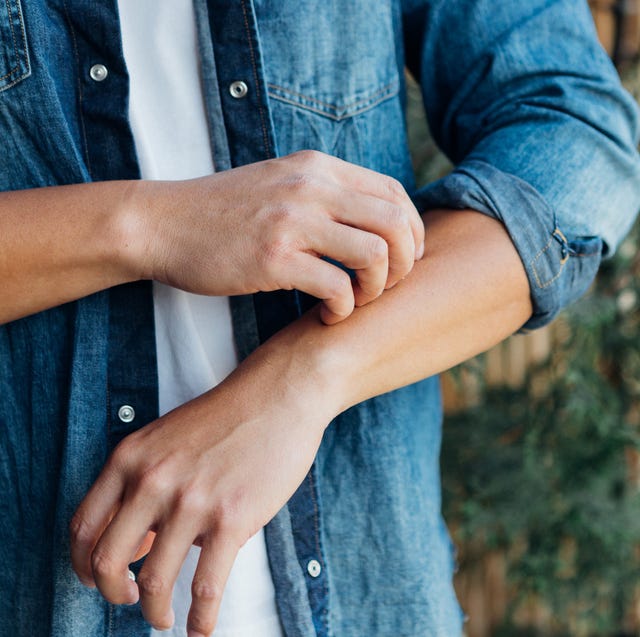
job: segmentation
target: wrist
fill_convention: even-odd
[[[318,307],[275,335],[260,348],[269,360],[282,359],[286,368],[286,374],[298,392],[316,408],[321,412],[328,426],[330,421],[355,403],[352,395],[347,354],[331,335],[337,327],[325,325],[321,320]]]
[[[156,245],[151,215],[154,206],[155,190],[155,182],[140,180],[117,182],[120,194],[115,205],[115,209],[110,218],[110,227],[107,233],[112,260],[122,273],[123,278],[129,281],[153,278],[154,252]]]

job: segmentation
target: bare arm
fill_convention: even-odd
[[[156,627],[166,628],[172,624],[171,591],[189,545],[195,542],[203,547],[193,585],[189,635],[207,635],[213,629],[222,591],[239,547],[275,514],[296,489],[310,467],[327,424],[341,411],[360,401],[443,370],[501,340],[522,325],[531,313],[527,278],[511,241],[500,223],[474,211],[438,212],[426,214],[427,234],[426,254],[405,280],[337,326],[326,327],[314,311],[282,331],[255,352],[220,386],[129,436],[114,453],[75,516],[71,526],[74,568],[87,585],[97,585],[104,596],[113,603],[131,603],[140,597],[146,618]],[[127,578],[128,562],[149,548],[148,530],[158,533],[136,584]]]
[[[307,151],[197,179],[173,182],[117,181],[0,193],[0,324],[124,282],[145,278],[157,280],[199,294],[226,295],[297,288],[324,300],[322,319],[331,324],[348,316],[355,306],[368,303],[409,272],[423,248],[424,229],[416,210],[403,188],[395,180],[320,153]],[[321,259],[326,255],[354,269],[358,277],[355,286],[344,271]]]
[[[472,211],[434,211],[424,216],[427,229],[426,254],[407,278],[368,308],[361,308],[346,324],[325,330],[311,320],[304,328],[304,338],[313,338],[314,347],[326,356],[332,374],[339,374],[345,386],[344,408],[368,398],[441,372],[500,342],[524,324],[532,312],[528,281],[519,257],[502,224],[482,214]]]
[[[0,324],[45,309],[85,296],[99,290],[139,278],[131,259],[126,258],[131,249],[124,223],[130,192],[127,182],[106,182],[100,183],[55,187],[0,193]]]

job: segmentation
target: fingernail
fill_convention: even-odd
[[[199,632],[189,629],[188,628],[187,635],[189,637],[206,637],[205,635]]]
[[[128,576],[131,581],[135,582],[136,580],[135,574],[130,570],[128,570]]]
[[[424,242],[421,242],[417,248],[416,253],[416,260],[420,260],[424,256],[425,250],[425,246]]]

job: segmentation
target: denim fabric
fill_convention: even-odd
[[[422,209],[470,207],[500,219],[507,228],[528,272],[535,312],[527,327],[543,325],[590,284],[602,256],[614,250],[640,206],[637,110],[596,41],[585,2],[574,0],[353,0],[335,3],[324,0],[194,0],[211,141],[218,170],[313,147],[398,178]],[[70,568],[67,524],[117,440],[157,416],[157,383],[150,287],[143,282],[112,289],[0,327],[0,637],[83,637],[144,635],[147,631],[138,607],[113,607],[78,583]],[[267,527],[266,536],[280,613],[286,636],[454,637],[461,633],[461,617],[451,583],[454,558],[440,512],[438,455],[442,417],[438,381],[434,378],[370,400],[341,415],[326,431],[315,465],[290,502]],[[128,79],[121,51],[116,0],[6,0],[0,3],[0,190],[110,179],[134,179],[140,176],[127,117]],[[458,167],[450,175],[417,191],[413,180],[404,125],[404,65],[420,80],[433,134]],[[312,300],[292,291],[232,299],[234,334],[242,358],[268,336],[299,316]],[[137,417],[126,427],[116,416],[122,403],[134,406]],[[247,97],[235,99],[228,88],[237,79],[248,84]],[[102,83],[91,79],[90,68],[100,62],[110,71]],[[322,565],[318,578],[306,570],[311,558]]]

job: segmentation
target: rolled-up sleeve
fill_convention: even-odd
[[[630,228],[640,207],[639,115],[637,105],[620,84],[618,76],[598,42],[587,4],[580,0],[443,0],[426,2],[407,1],[404,6],[404,26],[407,43],[407,65],[420,81],[429,123],[436,142],[456,165],[448,176],[419,190],[414,199],[421,210],[436,208],[472,208],[502,221],[519,253],[529,280],[534,312],[525,327],[531,329],[548,323],[562,308],[582,294],[592,282],[603,256],[610,255]]]

